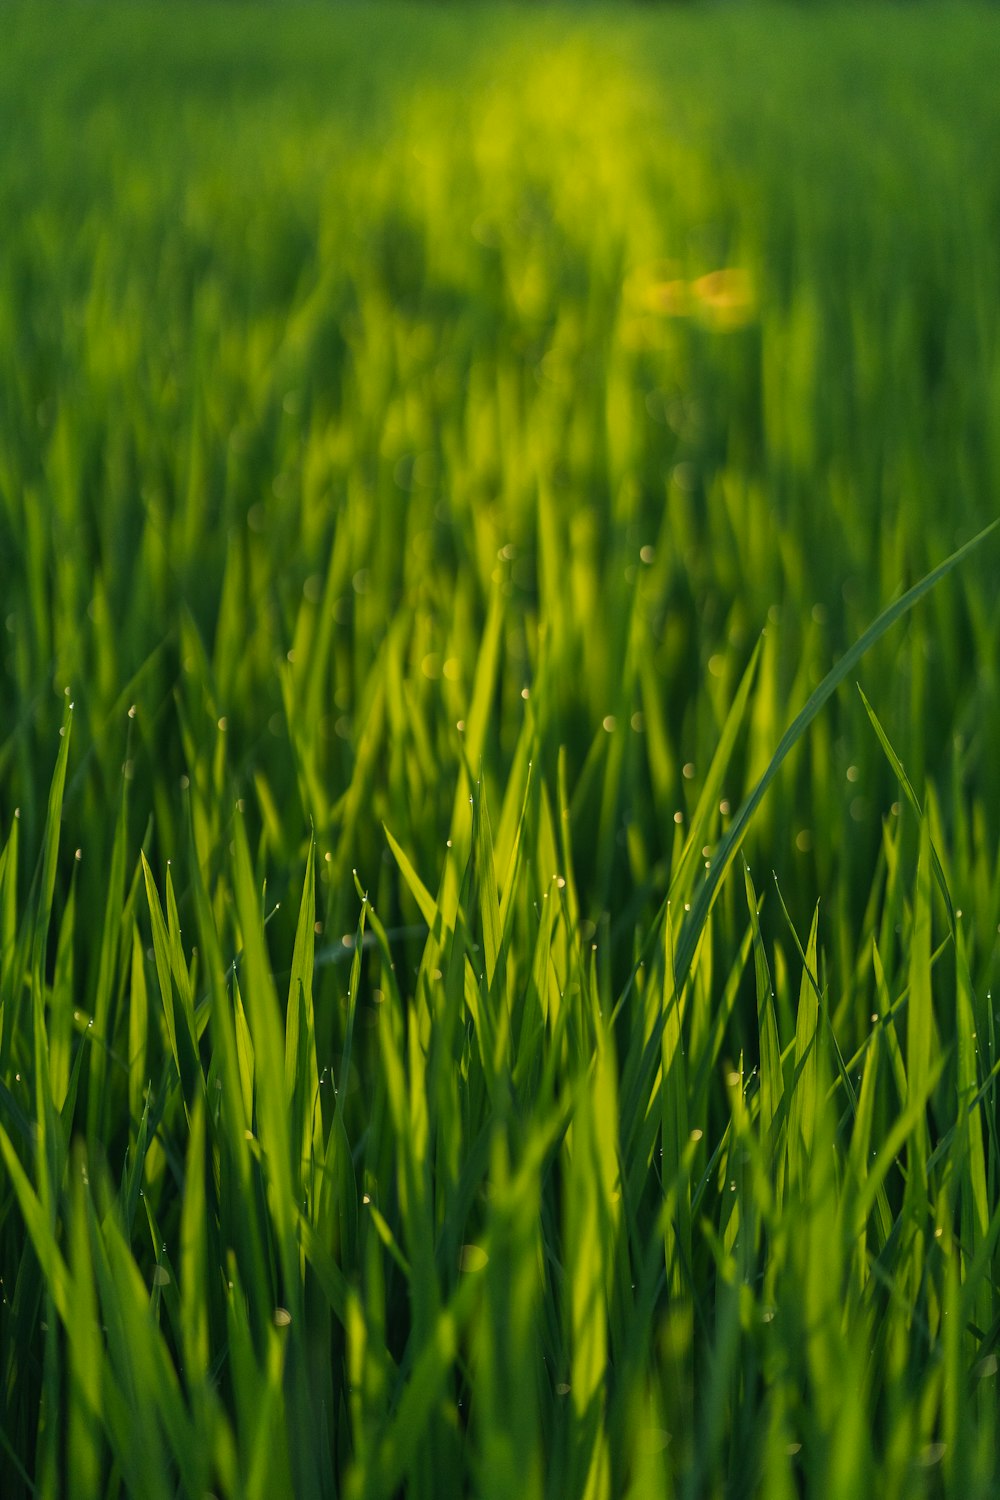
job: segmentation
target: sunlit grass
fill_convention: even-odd
[[[4,10],[0,63],[0,878],[0,1494],[487,1497],[993,1495],[996,1484],[999,1180],[994,986],[1000,929],[1000,616],[996,534],[962,551],[998,514],[1000,100],[984,65],[998,22],[972,7],[867,13],[525,12],[379,6],[323,10],[136,7]]]

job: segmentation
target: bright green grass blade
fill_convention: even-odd
[[[76,876],[75,872],[60,922],[52,983],[49,995],[48,1038],[48,1066],[52,1102],[59,1113],[64,1109],[69,1089],[71,1066],[71,1044],[74,1027],[74,942],[76,922]]]
[[[573,1469],[582,1493],[596,1498],[608,1492],[607,1456],[601,1418],[608,1351],[606,1285],[608,1270],[609,1230],[604,1195],[600,1190],[598,1131],[596,1087],[583,1078],[574,1115],[566,1168],[567,1262],[569,1321],[568,1333],[571,1352],[571,1390],[578,1448],[573,1457]]]
[[[50,927],[56,878],[64,793],[73,718],[73,704],[67,701],[60,733],[61,739],[50,788],[43,846],[40,887],[33,931],[32,970],[39,978],[44,974],[46,944]]]
[[[130,1117],[135,1123],[141,1118],[147,1081],[147,1062],[149,1043],[148,1023],[149,1019],[148,994],[145,970],[145,956],[138,924],[133,921],[131,948],[131,981],[128,1012],[128,1092]]]
[[[857,1182],[863,1184],[868,1176],[870,1160],[877,1156],[877,1149],[872,1145],[874,1130],[881,1057],[881,1030],[876,1030],[874,1043],[867,1053],[850,1145],[850,1157]],[[885,1246],[891,1230],[892,1218],[888,1198],[883,1184],[875,1198],[877,1247],[880,1252]],[[859,1247],[859,1278],[863,1286],[867,1280],[869,1271],[863,1243]]]
[[[689,1146],[689,1091],[683,1034],[684,1030],[683,996],[675,992],[673,982],[672,927],[669,909],[664,924],[665,943],[662,1005],[664,1013],[662,1044],[660,1095],[660,1121],[662,1168],[665,1181],[672,1182],[679,1177],[684,1156]],[[665,1258],[671,1293],[679,1297],[684,1285],[686,1267],[690,1266],[692,1255],[692,1232],[689,1184],[685,1184],[678,1197],[676,1218],[668,1223],[665,1236]]]
[[[285,1096],[290,1118],[293,1158],[304,1163],[314,1144],[322,1135],[316,1115],[319,1092],[319,1072],[316,1054],[316,1029],[313,999],[313,977],[315,954],[315,842],[311,839],[308,855],[293,950],[285,1019]]]
[[[902,765],[870,703],[859,685],[858,691],[875,733],[909,803],[918,819],[923,820],[924,812]],[[952,931],[955,929],[955,913],[950,891],[936,847],[931,840],[930,855],[936,881],[946,906]]]
[[[825,1023],[828,1037],[841,1081],[848,1099],[853,1102],[855,1097],[853,1085],[837,1039],[827,1001],[828,997],[821,987],[819,977],[819,966],[814,957],[813,963],[803,948],[783,895],[780,886],[775,878],[775,890],[788,930],[791,935],[803,972],[803,979],[808,981],[817,1005],[819,1014]],[[818,915],[818,907],[814,917]]]
[[[136,1123],[135,1142],[128,1155],[123,1173],[119,1200],[122,1220],[126,1235],[130,1236],[140,1195],[147,1154],[166,1104],[166,1090],[160,1096],[155,1114],[152,1106],[153,1092],[151,1087],[146,1094],[141,1116]]]
[[[784,1089],[780,1047],[770,974],[760,930],[756,895],[748,866],[744,864],[745,885],[753,936],[760,1057],[760,1119],[761,1137],[767,1151],[780,1163],[784,1152],[774,1133],[782,1124],[781,1112]],[[779,1201],[781,1191],[779,1178]]]
[[[72,1279],[58,1244],[54,1228],[43,1204],[33,1187],[4,1128],[0,1124],[0,1148],[27,1232],[36,1255],[45,1275],[46,1286],[53,1300],[56,1310],[65,1325],[71,1318],[73,1295]]]
[[[388,828],[384,828],[384,832],[389,846],[409,889],[415,900],[430,930],[434,930],[438,909],[435,901],[417,874],[411,862]]]
[[[254,1104],[256,1088],[256,1059],[254,1043],[247,1017],[238,980],[234,977],[232,982],[235,1017],[235,1036],[243,1114],[246,1130],[251,1130],[254,1118]]]
[[[301,1319],[302,1312],[295,1230],[295,1207],[288,1123],[285,1104],[283,1036],[270,964],[265,945],[263,924],[242,819],[237,815],[235,826],[234,888],[245,957],[244,967],[249,1027],[255,1058],[256,1108],[261,1144],[265,1156],[269,1203],[274,1225],[283,1284],[282,1292],[295,1323]]]
[[[956,933],[956,1060],[957,1130],[961,1150],[958,1175],[960,1252],[957,1258],[967,1288],[978,1249],[989,1234],[990,1207],[981,1108],[979,1101],[979,1071],[973,988],[969,969],[964,925],[959,922]],[[973,1320],[980,1329],[989,1326],[993,1313],[993,1294],[985,1276],[973,1296]]]
[[[693,815],[683,850],[671,874],[670,895],[676,899],[687,894],[694,883],[694,872],[703,862],[702,847],[708,843],[709,827],[715,814],[738,735],[744,723],[760,657],[761,644],[758,640],[729,711],[714,753]]]
[[[194,1010],[194,999],[190,975],[181,940],[180,921],[171,867],[168,862],[165,882],[167,929],[170,968],[180,1006],[184,1034],[192,1059],[192,1071],[197,1067],[198,1031]]]
[[[510,845],[510,850],[501,901],[500,922],[503,943],[509,944],[511,937],[511,924],[513,920],[515,897],[521,887],[521,872],[524,847],[523,838],[529,805],[529,798],[532,792],[532,763],[529,759],[526,769],[521,809]],[[512,772],[510,786],[516,785]]]
[[[922,1126],[927,1102],[943,1071],[946,1059],[940,1056],[932,1064],[924,1079],[921,1091],[912,1091],[904,1111],[897,1116],[880,1149],[876,1160],[858,1194],[853,1216],[854,1236],[861,1233],[887,1175],[895,1164],[899,1151]],[[918,1150],[917,1163],[920,1159]]]
[[[349,1286],[342,1272],[307,1219],[299,1217],[299,1231],[304,1253],[316,1276],[326,1301],[343,1327],[347,1327],[347,1309],[349,1294]]]
[[[253,1046],[235,977],[230,1001],[219,940],[200,869],[195,860],[192,875],[199,940],[206,962],[211,1008],[209,1028],[221,1107],[213,1123],[219,1158],[219,1239],[236,1257],[243,1269],[245,1286],[257,1318],[269,1317],[273,1303],[258,1212],[252,1136],[254,1083]],[[213,1090],[207,1096],[214,1116]]]
[[[488,615],[482,632],[472,687],[472,694],[465,722],[463,754],[469,766],[478,766],[482,762],[496,678],[500,660],[500,650],[505,611],[502,593],[499,588],[495,588],[490,599]],[[462,842],[464,832],[471,821],[461,785],[456,792],[451,825],[451,837],[456,844]]]
[[[500,906],[487,801],[484,787],[480,780],[475,811],[476,845],[476,859],[479,912],[483,937],[487,989],[491,989],[500,958],[503,933],[501,922]]]
[[[711,868],[691,905],[691,911],[680,932],[675,958],[678,988],[686,981],[698,938],[725,875],[742,842],[749,824],[786,757],[835,691],[869,649],[926,594],[1000,526],[1000,521],[994,521],[957,550],[884,610],[821,682],[784,734],[766,770],[735,816],[732,825],[715,852]]]
[[[183,1080],[186,1075],[181,1060],[177,1022],[175,1011],[169,940],[161,904],[152,873],[143,851],[140,855],[151,922],[155,963],[167,1040],[179,1077]]]
[[[209,1342],[208,1309],[204,1291],[209,1282],[205,1229],[207,1221],[205,1182],[205,1112],[201,1096],[196,1099],[192,1112],[184,1179],[183,1201],[181,1214],[179,1266],[181,1301],[180,1313],[187,1389],[197,1397],[209,1366]]]
[[[71,1210],[69,1240],[69,1256],[72,1275],[73,1294],[67,1331],[69,1350],[69,1377],[75,1394],[70,1409],[70,1430],[68,1439],[70,1494],[84,1500],[98,1492],[104,1448],[102,1436],[102,1390],[113,1379],[106,1365],[102,1344],[89,1238],[88,1218],[85,1200],[89,1186],[85,1154],[78,1143],[72,1156],[70,1194]]]
[[[815,908],[806,949],[796,1017],[794,1048],[794,1076],[788,1112],[788,1164],[791,1187],[803,1186],[807,1180],[816,1132],[816,1117],[825,1091],[821,1086],[819,1066],[820,1022],[818,999],[812,977],[817,971],[817,953],[819,909]]]
[[[930,837],[926,823],[922,823],[919,857],[914,898],[913,928],[909,943],[906,1071],[908,1090],[922,1091],[929,1072],[934,1051],[934,1006],[931,983],[931,882]]]
[[[115,826],[99,955],[99,961],[93,1013],[94,1031],[102,1041],[109,1038],[112,1015],[113,985],[120,938],[125,884],[127,828],[127,795],[128,781],[123,776],[121,799]],[[87,1136],[89,1149],[93,1150],[107,1129],[104,1117],[108,1104],[106,1089],[107,1055],[102,1045],[91,1046],[88,1079]],[[140,1023],[136,1020],[137,1034]]]
[[[196,1447],[190,1419],[186,1413],[176,1372],[150,1307],[149,1295],[127,1246],[123,1242],[113,1218],[108,1217],[100,1227],[100,1253],[95,1258],[95,1270],[103,1318],[109,1332],[109,1355],[129,1396],[134,1426],[128,1436],[134,1465],[153,1494],[167,1493],[163,1450],[158,1436],[161,1431],[177,1473],[187,1487],[198,1485],[202,1479],[204,1459]]]

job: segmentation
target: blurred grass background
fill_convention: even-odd
[[[198,756],[215,763],[218,718],[226,718],[225,765],[243,787],[266,782],[278,807],[333,833],[360,776],[371,813],[349,832],[363,858],[378,857],[378,818],[402,801],[422,856],[436,847],[459,752],[455,734],[492,596],[503,597],[501,686],[490,722],[486,776],[504,776],[522,716],[521,688],[544,676],[543,754],[565,743],[574,775],[616,756],[600,725],[614,715],[624,744],[611,818],[655,867],[760,629],[772,623],[751,738],[759,762],[796,698],[891,595],[994,513],[998,459],[996,94],[982,58],[996,23],[985,11],[920,9],[896,31],[876,13],[595,14],[574,29],[563,14],[356,8],[332,11],[166,9],[5,11],[2,319],[3,323],[4,791],[36,834],[63,686],[72,684],[87,754],[74,782],[84,828],[120,775],[125,698],[140,705],[132,756],[143,797],[159,799],[160,840],[171,845],[186,759],[174,700],[183,703]],[[868,667],[870,692],[914,771],[997,814],[996,610],[986,557]],[[769,810],[768,857],[796,879],[863,893],[890,784],[855,703],[845,701],[812,738]],[[746,274],[728,314],[726,285],[672,317],[670,289],[730,267]],[[581,818],[580,858],[593,868],[595,818]],[[387,666],[396,686],[376,704]]]

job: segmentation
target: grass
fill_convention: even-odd
[[[891,11],[553,11],[7,6],[0,80],[0,952],[0,1487],[6,1496],[488,1497],[991,1496],[997,1487],[1000,1187],[994,986],[1000,942],[1000,607],[996,593],[1000,367],[1000,103],[983,60],[1000,40],[996,12],[964,6]]]

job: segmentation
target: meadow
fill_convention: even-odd
[[[993,1497],[1000,1482],[1000,1035],[992,997],[1000,958],[1000,438],[1000,95],[1000,14],[986,7],[553,8],[110,4],[0,7],[0,1494],[20,1496],[544,1500]]]

